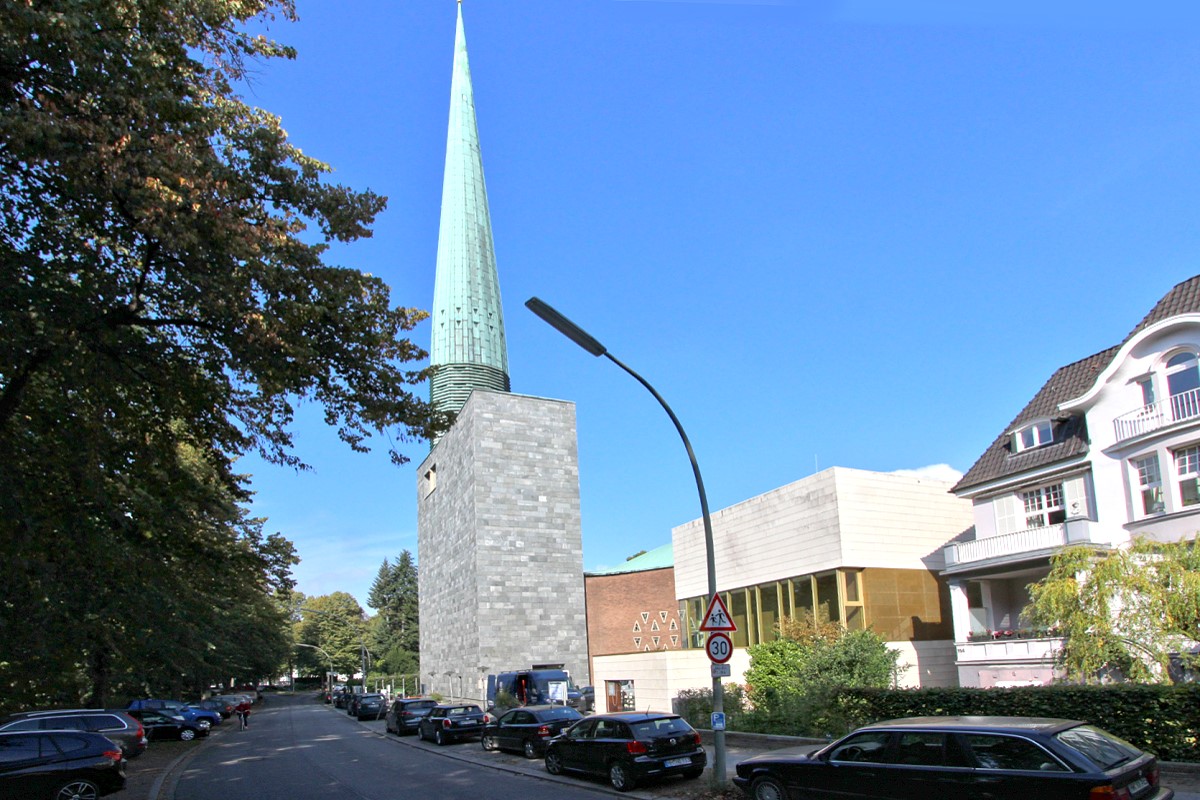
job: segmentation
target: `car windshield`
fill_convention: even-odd
[[[646,737],[651,738],[659,736],[674,735],[693,732],[691,728],[686,721],[679,717],[670,717],[636,722],[632,724],[635,737],[640,738]]]
[[[1131,744],[1109,733],[1090,725],[1082,725],[1058,733],[1055,738],[1063,744],[1079,752],[1105,770],[1134,759],[1141,755],[1141,751]]]

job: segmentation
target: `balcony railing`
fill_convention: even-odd
[[[1064,546],[1067,542],[1066,527],[1063,523],[1048,526],[1029,529],[1012,533],[986,537],[974,540],[948,544],[944,549],[946,566],[1003,557]]]
[[[1200,419],[1200,389],[1193,389],[1142,407],[1116,418],[1114,422],[1116,440],[1119,442],[1145,434],[1179,423]]]

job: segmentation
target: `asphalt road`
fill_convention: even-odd
[[[119,796],[124,800],[386,800],[417,795],[449,798],[542,800],[616,796],[603,780],[576,776],[555,778],[546,774],[540,760],[528,760],[517,754],[482,751],[477,741],[441,747],[409,737],[385,734],[383,721],[358,722],[344,713],[314,701],[311,695],[272,695],[266,704],[257,708],[248,731],[239,731],[235,721],[220,725],[205,742],[155,742],[149,752],[130,764],[130,786]],[[682,800],[686,798],[711,798],[707,774],[698,781],[663,780],[622,796],[628,800]],[[1177,791],[1176,800],[1200,800],[1200,765],[1164,764],[1163,782]],[[736,761],[779,745],[747,743],[730,748],[730,774]]]
[[[478,800],[553,800],[581,798],[592,800],[604,794],[584,782],[573,785],[509,771],[500,771],[452,757],[451,751],[462,748],[480,749],[476,742],[435,749],[432,745],[415,747],[382,734],[382,723],[362,724],[319,703],[307,695],[273,696],[252,714],[250,728],[241,732],[234,723],[218,727],[205,745],[191,751],[166,780],[159,795],[160,800],[393,800],[398,797],[421,796]]]

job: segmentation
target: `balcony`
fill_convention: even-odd
[[[1008,534],[987,537],[969,541],[951,543],[945,546],[944,551],[945,562],[947,567],[992,559],[1001,559],[1030,552],[1052,549],[1066,545],[1068,541],[1065,523],[1029,529]]]
[[[1120,442],[1181,423],[1200,419],[1200,389],[1193,389],[1139,408],[1114,419],[1116,441]]]
[[[1043,638],[1010,639],[960,642],[956,643],[957,661],[961,664],[975,662],[997,663],[1014,662],[1052,664],[1063,640],[1060,638],[1047,637]]]

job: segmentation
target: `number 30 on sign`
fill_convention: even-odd
[[[706,652],[710,660],[716,663],[725,663],[731,658],[733,647],[729,636],[723,633],[716,632],[710,634],[706,644]]]

